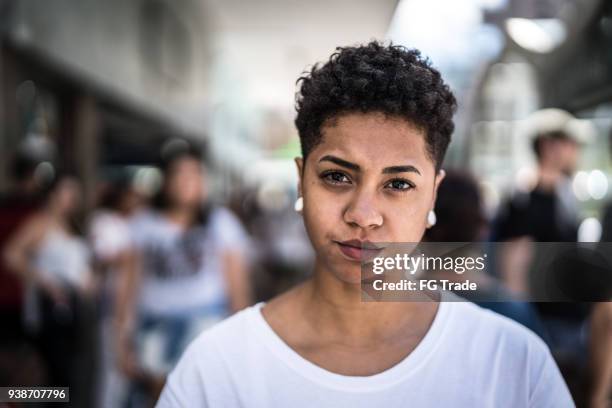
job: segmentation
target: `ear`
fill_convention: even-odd
[[[446,176],[446,172],[442,169],[440,169],[436,175],[434,179],[434,186],[432,200],[430,207],[432,210],[435,206],[437,195],[438,189],[441,183],[445,177]]]
[[[302,157],[295,157],[294,159],[296,166],[298,174],[298,185],[297,187],[298,197],[302,197],[302,181],[304,166],[304,161]]]

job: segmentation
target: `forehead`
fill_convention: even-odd
[[[79,187],[78,181],[75,179],[71,177],[64,177],[57,185],[57,189],[75,189]]]
[[[421,170],[429,168],[433,169],[434,165],[427,152],[424,131],[403,119],[387,116],[381,113],[351,113],[336,118],[323,127],[321,143],[315,147],[311,153],[315,158],[334,152],[346,159],[360,165],[365,169],[408,164],[418,165]]]
[[[181,157],[172,162],[169,168],[171,171],[182,170],[180,171],[189,170],[198,170],[199,172],[200,166],[200,162],[196,159],[192,157],[187,156]]]

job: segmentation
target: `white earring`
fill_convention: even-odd
[[[297,198],[294,205],[294,209],[296,212],[301,213],[303,209],[303,196],[302,198],[301,196]]]
[[[427,218],[427,222],[430,228],[436,224],[437,220],[436,214],[435,214],[434,210],[430,210],[428,213]]]

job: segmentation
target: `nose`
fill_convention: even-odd
[[[357,226],[366,229],[370,229],[382,226],[383,222],[383,216],[377,208],[373,194],[363,191],[357,192],[344,211],[343,218],[345,222],[353,226]]]

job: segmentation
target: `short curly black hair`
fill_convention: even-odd
[[[296,95],[296,117],[295,122],[300,138],[302,153],[304,159],[321,140],[323,127],[327,122],[344,114],[359,112],[365,113],[378,112],[395,117],[403,118],[424,131],[427,150],[437,170],[441,166],[454,126],[452,118],[457,106],[454,95],[442,79],[441,75],[419,51],[392,44],[384,45],[376,40],[364,45],[349,47],[339,47],[323,65],[316,64],[296,81],[300,88]]]

